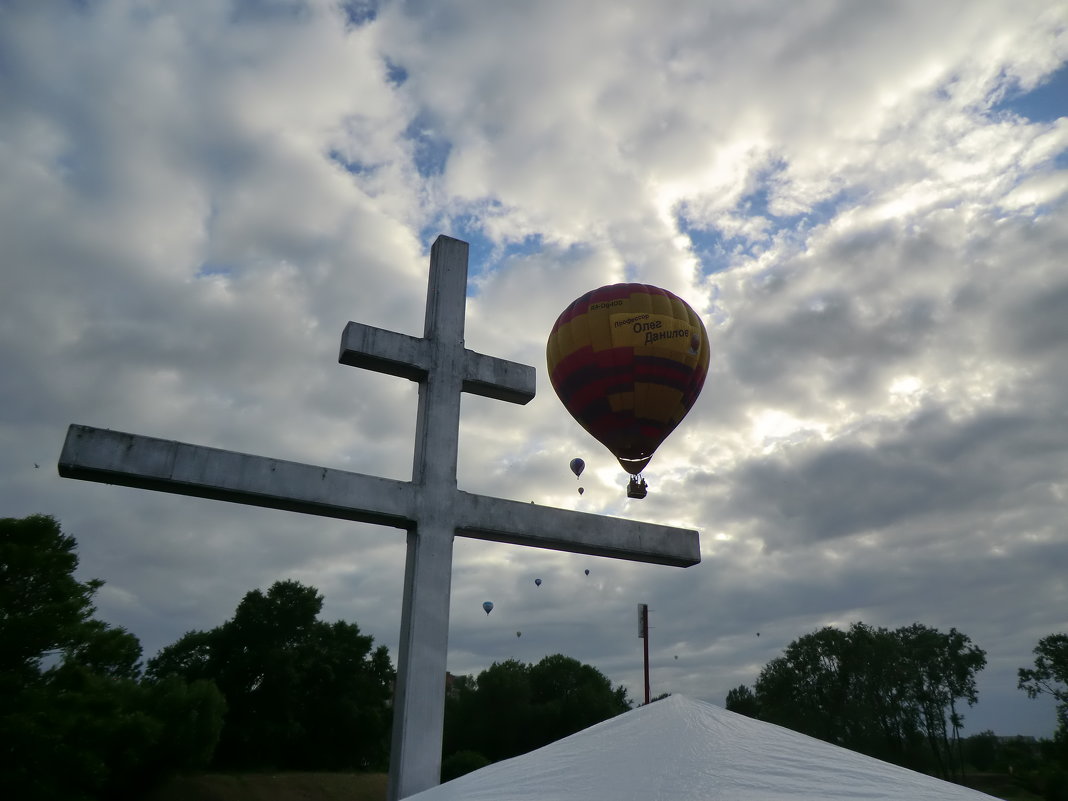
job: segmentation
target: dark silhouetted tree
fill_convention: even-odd
[[[513,659],[494,664],[474,678],[467,675],[455,678],[446,700],[444,751],[446,756],[465,751],[481,754],[491,761],[497,761],[527,752],[626,711],[629,707],[626,690],[623,686],[614,688],[609,680],[595,668],[563,655],[551,655],[532,666]]]
[[[534,726],[536,739],[542,744],[552,742],[619,714],[628,708],[623,688],[614,690],[609,680],[596,668],[560,654],[547,656],[530,668],[531,705],[535,714]]]
[[[1068,633],[1055,633],[1042,638],[1033,650],[1034,658],[1034,668],[1018,668],[1018,688],[1026,691],[1029,698],[1035,698],[1042,694],[1049,695],[1057,701],[1057,712],[1058,726],[1055,737],[1059,743],[1067,747],[1063,750],[1068,751]]]
[[[480,753],[472,751],[458,751],[443,759],[440,774],[440,781],[443,783],[491,764],[488,758]]]
[[[24,801],[39,799],[137,798],[173,771],[204,766],[211,754],[222,722],[223,698],[211,683],[155,682],[142,680],[140,669],[141,645],[133,634],[93,618],[92,596],[103,583],[97,580],[78,582],[73,575],[78,564],[74,538],[64,534],[52,517],[37,515],[26,518],[0,520],[0,693],[0,757],[3,761],[3,788],[6,795]]]
[[[752,690],[747,685],[742,685],[727,692],[725,704],[725,708],[730,711],[757,719],[759,707],[756,697]]]
[[[394,672],[385,646],[373,649],[373,637],[361,634],[357,625],[343,622],[328,623],[317,619],[324,600],[316,589],[294,581],[279,581],[265,593],[257,589],[246,594],[230,620],[209,632],[191,631],[149,661],[148,674],[153,677],[180,676],[188,680],[212,679],[222,692],[229,708],[213,766],[220,769],[263,768],[325,770],[384,768],[388,757],[391,689]]]
[[[89,625],[94,609],[91,598],[103,583],[98,580],[79,582],[73,575],[78,563],[75,538],[63,533],[56,519],[43,515],[34,515],[22,519],[6,518],[0,520],[0,644],[0,675],[10,679],[38,676],[42,658],[81,643],[84,627]]]
[[[986,665],[985,653],[954,628],[948,634],[917,624],[891,631],[855,623],[847,632],[828,627],[797,639],[761,671],[754,692],[759,717],[860,752],[949,777],[960,771],[959,730],[962,724],[961,702],[970,706],[978,700],[974,676]]]
[[[974,769],[983,772],[989,771],[993,769],[998,758],[999,746],[998,736],[991,730],[987,730],[965,738],[963,744],[965,759]]]
[[[773,660],[764,667],[756,683],[755,691],[762,719],[841,745],[850,738],[844,724],[849,701],[850,679],[847,666],[848,639],[845,632],[828,627],[796,640],[787,647],[783,656]]]

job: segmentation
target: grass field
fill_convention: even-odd
[[[975,789],[1006,801],[1042,801],[1042,797],[1031,792],[1021,787],[1019,782],[1010,775],[994,773],[978,773],[968,775],[967,785]]]
[[[147,797],[144,801],[384,801],[386,797],[387,777],[384,773],[359,774],[343,773],[245,773],[241,774],[203,774],[176,778]],[[1022,789],[1012,777],[1004,774],[974,774],[969,777],[968,786],[1005,801],[1042,801],[1041,797]]]
[[[147,797],[144,801],[385,801],[387,784],[386,773],[357,774],[345,773],[244,773],[240,774],[205,774],[177,777]]]

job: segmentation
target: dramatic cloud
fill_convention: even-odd
[[[4,244],[0,308],[0,516],[53,513],[78,540],[84,575],[101,577],[100,615],[137,633],[150,654],[187,630],[218,625],[247,591],[292,576],[325,592],[328,615],[353,620],[396,653],[404,556],[402,531],[60,479],[54,470],[67,425],[82,423],[401,479],[411,477],[416,397],[414,383],[336,364],[340,333],[349,319],[417,336],[422,333],[429,242],[440,232],[471,242],[466,347],[537,367],[538,395],[527,407],[464,396],[457,477],[466,491],[700,529],[704,562],[686,571],[464,540],[456,542],[449,661],[452,672],[477,672],[497,660],[562,652],[596,665],[638,695],[642,682],[636,603],[652,606],[653,687],[720,702],[792,640],[823,625],[922,623],[965,631],[990,657],[967,728],[1049,735],[1053,710],[1015,690],[1015,674],[1041,636],[1068,628],[1068,538],[1064,529],[1068,477],[1068,115],[1068,9],[1043,1],[874,5],[843,2],[536,3],[191,2],[159,8],[125,0],[64,4],[8,2],[0,13],[0,239]],[[617,464],[564,413],[545,375],[544,341],[559,311],[589,288],[623,279],[657,284],[684,296],[703,316],[714,347],[706,391],[648,469],[649,498],[626,501]],[[589,464],[581,483],[566,468],[577,454]]]

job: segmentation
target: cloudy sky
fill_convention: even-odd
[[[466,347],[537,367],[538,396],[527,406],[463,397],[458,485],[469,492],[700,529],[703,563],[683,570],[458,539],[453,581],[449,670],[474,674],[498,660],[564,653],[594,665],[640,698],[643,668],[635,605],[650,604],[652,688],[719,702],[795,639],[824,625],[957,627],[989,655],[966,730],[1051,735],[1053,708],[1014,687],[1040,636],[1068,628],[1068,6],[1051,0],[612,2],[450,2],[8,0],[0,12],[0,517],[52,514],[78,539],[82,578],[100,577],[99,616],[140,636],[147,657],[188,630],[221,624],[247,591],[293,577],[324,592],[326,618],[352,620],[396,654],[405,548],[403,531],[59,478],[55,469],[68,424],[85,424],[405,480],[411,479],[416,384],[336,363],[341,332],[348,320],[421,336],[430,242],[441,232],[471,242]],[[566,414],[547,380],[544,341],[558,313],[585,290],[622,280],[656,284],[686,298],[706,322],[713,354],[703,395],[648,468],[649,498],[628,502],[619,465]],[[583,496],[567,462],[584,457]]]

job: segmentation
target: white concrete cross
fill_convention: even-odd
[[[699,535],[693,531],[470,494],[457,489],[456,475],[461,391],[518,403],[528,403],[535,395],[535,368],[469,351],[464,346],[468,244],[442,235],[433,244],[423,338],[416,338],[350,322],[343,331],[339,362],[407,378],[420,384],[412,482],[399,481],[78,425],[70,426],[59,462],[59,473],[63,476],[391,526],[407,530],[407,548],[388,798],[395,801],[438,784],[441,756],[453,542],[455,535],[522,545],[677,566],[689,566],[700,562]]]

